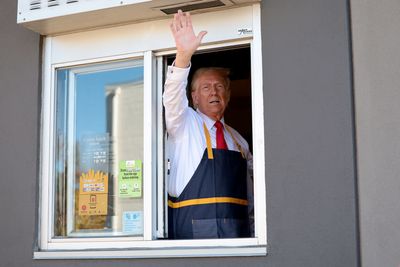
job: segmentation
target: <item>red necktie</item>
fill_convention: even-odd
[[[214,125],[215,125],[216,129],[217,127],[216,133],[217,149],[227,149],[227,145],[224,138],[223,127],[222,123],[220,121],[216,121]]]

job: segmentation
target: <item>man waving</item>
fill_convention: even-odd
[[[247,143],[239,133],[224,122],[224,113],[230,98],[230,89],[229,70],[222,68],[202,68],[197,70],[193,76],[190,88],[195,110],[189,107],[186,95],[187,78],[190,70],[191,58],[198,48],[207,32],[203,31],[196,35],[194,33],[190,14],[178,11],[170,25],[177,49],[176,58],[173,64],[168,69],[163,98],[165,109],[165,117],[168,135],[168,155],[171,165],[170,173],[168,179],[169,207],[168,214],[169,220],[168,225],[169,237],[174,239],[250,237],[252,230],[252,184],[251,180],[252,172],[252,157]]]

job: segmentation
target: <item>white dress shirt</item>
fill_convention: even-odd
[[[182,192],[190,180],[198,166],[201,160],[206,147],[206,141],[203,126],[203,121],[209,131],[213,148],[216,148],[216,128],[214,125],[215,121],[199,111],[189,107],[186,93],[187,77],[191,68],[178,68],[170,65],[168,68],[163,97],[163,101],[165,109],[165,118],[168,136],[166,153],[170,163],[170,167],[168,181],[168,192],[171,196],[178,197]],[[230,127],[231,131],[239,145],[241,146],[247,160],[249,201],[252,201],[252,172],[253,168],[252,163],[252,156],[247,142],[237,131]],[[225,124],[224,119],[220,119],[224,126],[224,136],[229,150],[239,151],[234,142],[230,133],[226,129],[227,125]]]

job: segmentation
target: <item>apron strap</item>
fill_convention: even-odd
[[[203,123],[203,127],[206,139],[208,158],[209,159],[213,159],[213,155],[211,141],[210,135],[205,123],[204,121]],[[246,159],[245,156],[243,149],[237,141],[234,136],[231,129],[229,128],[231,127],[226,124],[224,125],[227,127],[225,127],[231,136],[233,141],[234,141],[236,147],[237,147],[241,154],[244,159]]]
[[[242,155],[243,158],[246,159],[245,156],[243,149],[237,141],[234,136],[230,127],[230,125],[229,127],[226,123],[225,126],[225,127],[230,134],[236,146]]]
[[[207,147],[208,159],[213,159],[213,154],[212,150],[211,141],[210,135],[205,123],[203,121],[204,134],[205,132]]]

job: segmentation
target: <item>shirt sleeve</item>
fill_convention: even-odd
[[[176,136],[180,127],[185,123],[185,113],[189,108],[188,104],[188,100],[186,94],[186,90],[188,75],[190,70],[190,66],[187,68],[180,68],[173,66],[169,66],[167,72],[166,81],[164,87],[163,102],[165,109],[165,116],[166,126],[168,134],[172,137]]]

